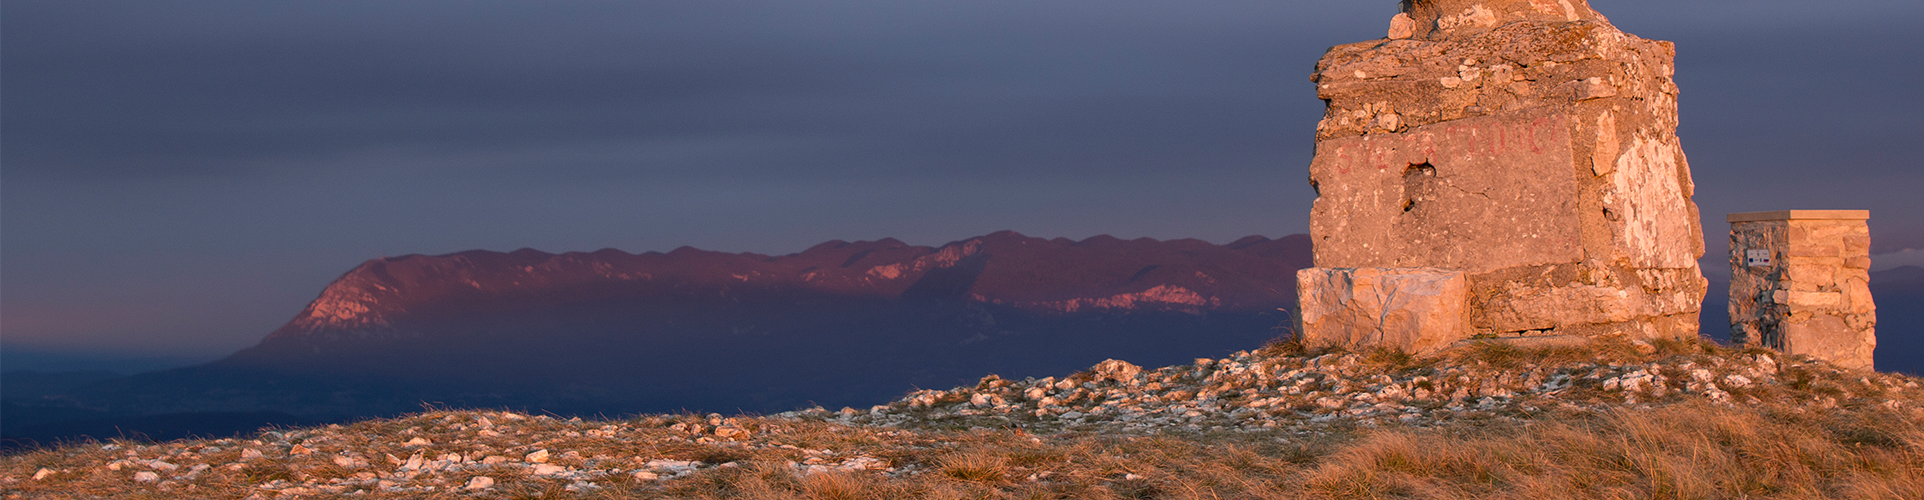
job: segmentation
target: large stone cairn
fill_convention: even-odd
[[[1300,273],[1305,337],[1323,343],[1354,344],[1392,337],[1425,339],[1390,344],[1422,352],[1468,336],[1580,338],[1618,334],[1647,338],[1695,336],[1706,283],[1697,265],[1704,242],[1689,168],[1675,132],[1678,123],[1673,44],[1624,34],[1581,0],[1413,0],[1392,20],[1388,38],[1332,47],[1320,61],[1313,79],[1328,111],[1319,126],[1310,182],[1318,194],[1310,220],[1317,267]],[[1423,304],[1376,285],[1360,295],[1351,268],[1397,268],[1390,274],[1436,273],[1439,281],[1461,272],[1468,282],[1462,318],[1409,325],[1396,318],[1441,318],[1453,305]],[[1375,314],[1375,324],[1354,319]]]

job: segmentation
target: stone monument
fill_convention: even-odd
[[[1869,288],[1870,246],[1867,210],[1789,210],[1731,214],[1726,218],[1731,224],[1731,279],[1729,308],[1733,343],[1771,348],[1792,355],[1809,355],[1848,368],[1873,369],[1876,318],[1874,301]]]
[[[1639,338],[1694,337],[1706,284],[1695,260],[1705,251],[1691,175],[1675,131],[1678,121],[1673,44],[1626,35],[1581,0],[1410,0],[1391,21],[1387,38],[1332,47],[1319,62],[1313,80],[1328,109],[1319,126],[1309,182],[1317,194],[1310,218],[1316,268],[1299,273],[1303,335],[1311,343],[1351,345],[1389,338],[1389,346],[1425,352],[1464,338],[1546,337],[1579,338],[1618,334]],[[1359,295],[1357,279],[1407,283],[1447,281],[1460,272],[1466,289],[1461,299],[1438,293],[1422,300],[1379,286]],[[1438,312],[1461,308],[1460,322]],[[1460,299],[1460,305],[1428,303]]]

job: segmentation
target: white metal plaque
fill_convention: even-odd
[[[1772,265],[1772,252],[1767,249],[1750,249],[1745,252],[1747,267],[1768,267]]]

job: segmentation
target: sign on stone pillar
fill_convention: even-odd
[[[1581,0],[1411,0],[1390,24],[1389,38],[1332,47],[1320,61],[1313,79],[1328,111],[1319,125],[1310,181],[1318,195],[1311,212],[1311,231],[1318,268],[1435,268],[1465,273],[1469,329],[1473,334],[1495,337],[1626,334],[1644,338],[1694,336],[1706,283],[1695,261],[1703,253],[1703,238],[1689,168],[1678,139],[1673,44],[1625,35]]]
[[[1809,355],[1848,368],[1874,369],[1873,354],[1875,347],[1875,306],[1868,285],[1869,251],[1868,210],[1790,210],[1730,214],[1732,275],[1729,299],[1733,343],[1771,348],[1789,354]]]

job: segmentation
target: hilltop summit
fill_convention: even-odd
[[[497,410],[439,410],[343,425],[271,430],[238,438],[150,444],[125,439],[11,457],[0,463],[0,487],[29,494],[134,495],[401,498],[431,496],[499,498],[1377,498],[1387,494],[1416,498],[1830,497],[1909,498],[1924,485],[1924,389],[1914,377],[1842,369],[1819,360],[1684,341],[1644,342],[1617,338],[1583,346],[1527,351],[1493,343],[1459,348],[1436,358],[1414,359],[1391,352],[1305,352],[1289,343],[1154,370],[1111,359],[1079,373],[1019,380],[993,376],[953,390],[924,391],[867,410],[814,408],[766,417],[714,414],[644,415],[614,420],[572,419]]]

